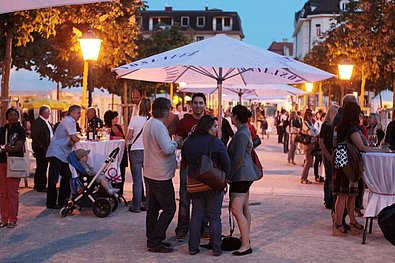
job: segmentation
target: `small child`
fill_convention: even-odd
[[[87,162],[88,158],[88,154],[90,153],[90,150],[79,149],[75,151],[75,154],[80,163],[85,170],[85,171],[87,175],[92,177],[96,175],[95,171],[93,169]],[[109,182],[107,180],[104,174],[102,173],[96,177],[96,183],[100,183],[101,186],[111,195],[113,195],[120,191],[116,188],[113,188]]]

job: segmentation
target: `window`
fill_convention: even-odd
[[[224,18],[224,27],[230,27],[231,23],[230,22],[230,18]]]
[[[316,24],[316,36],[318,36],[318,37],[322,35],[321,29],[321,25],[320,24]]]
[[[197,17],[197,27],[204,27],[205,25],[205,17],[199,16],[201,17]]]
[[[150,21],[149,28],[150,31],[158,29],[159,25],[162,28],[169,28],[172,26],[173,22],[171,17],[153,17],[149,19],[151,20]]]
[[[197,36],[196,39],[196,41],[200,41],[204,40],[204,36]]]
[[[185,16],[182,16],[181,19],[181,26],[184,27],[188,27],[189,25],[189,17]]]

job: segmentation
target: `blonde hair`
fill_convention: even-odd
[[[328,123],[332,123],[334,119],[338,112],[339,106],[337,105],[332,105],[328,108],[327,113],[325,116],[325,121],[330,122]]]

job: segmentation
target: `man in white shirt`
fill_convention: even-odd
[[[148,192],[149,200],[146,221],[146,226],[147,246],[149,252],[165,253],[174,252],[169,243],[164,242],[167,229],[175,214],[176,208],[174,189],[172,179],[175,175],[176,163],[176,157],[175,152],[177,148],[177,143],[170,138],[169,133],[164,124],[168,118],[171,107],[171,101],[165,98],[157,98],[152,105],[152,118],[145,125],[143,129],[142,136],[144,147],[144,176],[148,185]]]
[[[31,127],[32,149],[33,149],[36,161],[36,169],[34,177],[34,189],[39,192],[46,192],[47,178],[47,174],[48,160],[46,157],[46,153],[51,140],[53,136],[53,129],[51,125],[48,120],[51,112],[49,107],[45,106],[41,106],[39,109],[39,117],[34,120]]]

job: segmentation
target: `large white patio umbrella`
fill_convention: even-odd
[[[213,84],[218,86],[218,97],[222,97],[222,83],[243,85],[252,84],[291,84],[307,82],[314,82],[334,77],[334,75],[290,58],[259,48],[221,34],[216,36],[165,52],[142,59],[113,69],[120,78],[169,83],[182,82],[193,84]],[[219,122],[221,122],[222,112],[222,104],[220,99],[218,105]]]
[[[0,14],[9,13],[18,11],[27,10],[37,9],[51,7],[80,4],[86,4],[99,2],[114,1],[112,0],[1,0],[0,5]]]

